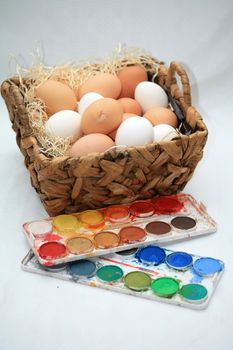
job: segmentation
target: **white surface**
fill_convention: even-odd
[[[232,110],[233,24],[232,20],[233,10],[232,1],[136,1],[74,1],[24,1],[0,0],[0,40],[1,44],[0,67],[0,80],[12,74],[8,71],[9,54],[21,54],[30,63],[30,54],[37,39],[43,42],[46,63],[51,65],[86,57],[106,55],[120,42],[144,48],[168,63],[173,59],[185,63],[192,84],[193,104],[198,107],[209,128],[209,138],[204,157],[185,191],[206,203],[210,213],[218,223],[219,227],[216,234],[202,238],[173,245],[171,248],[221,258],[226,264],[226,271],[207,310],[195,311],[83,286],[31,274],[21,271],[20,262],[29,248],[21,232],[21,224],[26,221],[44,217],[45,213],[34,190],[30,185],[29,175],[23,163],[23,156],[19,153],[3,100],[0,100],[1,127],[0,132],[1,187],[0,248],[1,273],[0,284],[0,350],[99,349],[103,350],[134,349],[155,349],[229,350],[233,348],[232,331],[233,318],[232,247],[233,240],[232,225],[232,172],[233,125]]]

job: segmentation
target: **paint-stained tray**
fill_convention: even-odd
[[[215,232],[217,227],[215,222],[206,211],[204,206],[196,201],[191,195],[183,194],[180,194],[171,196],[161,197],[144,201],[138,201],[130,204],[105,208],[98,210],[91,210],[69,215],[63,215],[52,218],[25,223],[23,226],[23,231],[37,258],[42,265],[49,266],[85,258],[104,255],[111,253],[136,247],[145,246],[149,244],[159,244],[197,237],[203,235]]]
[[[22,268],[27,271],[54,277],[96,287],[102,288],[149,299],[155,301],[159,301],[199,310],[206,308],[223,273],[224,269],[224,264],[221,260],[193,255],[183,252],[176,252],[156,246],[150,246],[111,254],[104,257],[85,259],[51,267],[42,266],[38,261],[31,249],[22,262]]]

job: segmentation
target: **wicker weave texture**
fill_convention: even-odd
[[[185,71],[177,62],[172,62],[168,70],[163,64],[159,66],[157,81],[161,86],[167,89],[179,104],[186,116],[187,122],[191,125],[195,132],[189,136],[184,135],[172,141],[158,143],[137,147],[121,149],[112,149],[102,154],[93,154],[79,158],[62,157],[48,158],[40,152],[37,141],[30,126],[24,100],[19,88],[19,79],[14,77],[3,82],[1,92],[7,106],[13,129],[16,133],[17,143],[25,158],[25,164],[30,173],[32,185],[36,189],[47,212],[52,216],[64,213],[70,213],[89,208],[96,208],[114,204],[130,202],[139,199],[150,198],[155,196],[177,193],[183,189],[192,176],[197,164],[203,155],[203,151],[207,138],[207,129],[200,115],[195,108],[191,106],[191,100],[189,80]],[[181,80],[183,91],[179,88],[176,78],[177,73]]]

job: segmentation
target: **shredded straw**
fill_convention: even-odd
[[[65,155],[70,146],[70,138],[65,139],[60,137],[48,136],[45,132],[45,123],[48,119],[43,101],[35,97],[35,91],[37,87],[48,79],[52,79],[66,84],[75,91],[89,78],[99,72],[115,74],[121,69],[126,66],[133,65],[137,65],[146,68],[147,72],[154,74],[154,78],[157,74],[157,69],[160,62],[153,58],[147,53],[140,49],[134,48],[129,48],[119,45],[110,57],[104,60],[91,59],[91,61],[83,63],[61,65],[53,67],[45,66],[42,62],[41,54],[39,48],[34,56],[34,61],[30,67],[26,68],[18,63],[16,68],[20,81],[20,90],[23,95],[27,112],[29,117],[30,124],[33,130],[34,136],[37,138],[41,153],[42,151],[46,156],[56,157]]]

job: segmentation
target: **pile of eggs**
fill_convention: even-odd
[[[168,141],[178,136],[176,129],[178,123],[177,118],[173,111],[168,108],[168,98],[166,93],[158,84],[148,81],[147,74],[144,68],[137,66],[128,66],[121,69],[116,75],[100,72],[91,77],[74,91],[67,84],[52,80],[48,80],[37,87],[36,92],[36,97],[41,99],[44,103],[49,117],[45,125],[45,130],[47,135],[58,136],[64,138],[70,137],[72,143],[69,152],[69,156],[76,157],[86,155],[93,152],[103,152],[114,146],[137,146],[162,141]]]

